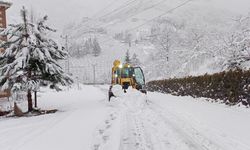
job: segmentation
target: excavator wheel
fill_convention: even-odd
[[[147,94],[147,91],[145,89],[141,89],[140,92],[143,92],[141,93]]]

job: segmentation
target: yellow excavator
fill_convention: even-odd
[[[112,87],[115,85],[121,85],[121,86],[125,93],[129,86],[142,92],[143,93],[147,94],[147,92],[145,89],[145,78],[142,69],[139,67],[135,67],[130,64],[127,63],[123,64],[118,60],[115,60],[113,64],[112,71],[112,76],[111,85],[109,89],[109,102],[111,97],[115,96],[112,91]]]

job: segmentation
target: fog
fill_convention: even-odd
[[[83,17],[91,17],[101,10],[109,5],[113,2],[118,6],[128,1],[126,0],[118,0],[116,1],[108,0],[55,0],[12,0],[13,5],[8,11],[9,23],[18,22],[20,8],[23,6],[30,10],[32,9],[36,14],[36,16],[42,16],[46,14],[50,17],[50,23],[52,23],[56,28],[61,29],[69,22],[75,22]],[[190,5],[197,2],[202,3],[204,8],[206,8],[206,6],[210,6],[217,7],[224,10],[228,10],[232,12],[241,14],[245,14],[250,11],[250,0],[194,0]],[[109,12],[113,8],[104,10],[102,13]]]

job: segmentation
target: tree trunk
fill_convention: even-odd
[[[33,105],[32,98],[32,94],[31,89],[28,89],[27,95],[28,105],[28,112],[34,111],[33,110]],[[28,74],[28,78],[30,79],[32,74],[31,69],[29,69]]]
[[[35,104],[34,105],[36,109],[37,107],[37,91],[35,91],[34,94],[34,100]]]
[[[27,96],[28,102],[28,112],[31,112],[33,110],[32,97],[31,90],[28,90]]]
[[[34,102],[35,103],[34,106],[35,108],[37,108],[37,89],[34,91]],[[36,77],[36,71],[34,71],[34,75]],[[35,78],[35,80],[37,79]],[[36,87],[37,88],[37,87]]]

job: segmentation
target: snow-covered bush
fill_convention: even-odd
[[[69,50],[70,56],[78,58],[81,58],[87,55],[91,54],[96,57],[99,56],[102,50],[99,43],[97,38],[86,38],[88,39],[84,39],[79,41],[69,40]]]
[[[234,23],[232,28],[228,34],[226,36],[224,42],[225,49],[227,50],[226,57],[227,55],[227,59],[224,65],[226,66],[223,66],[227,69],[232,69],[239,68],[244,69],[244,65],[243,64],[250,61],[250,13],[248,16],[244,17],[241,16],[234,20]],[[248,69],[249,69],[249,67],[245,67]]]

